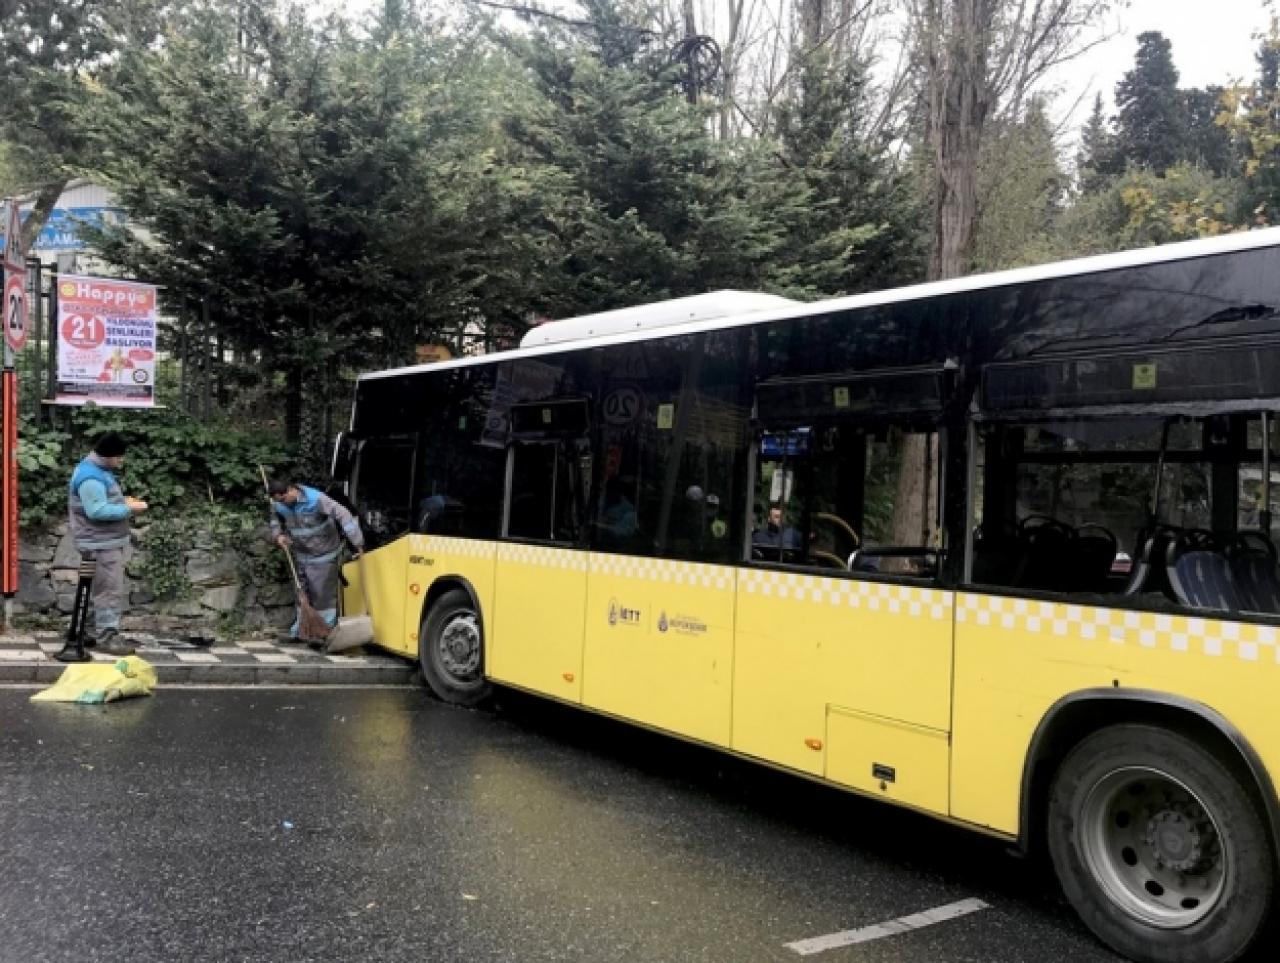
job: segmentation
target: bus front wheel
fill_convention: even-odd
[[[1146,963],[1227,963],[1242,956],[1266,927],[1274,883],[1272,847],[1258,806],[1238,775],[1201,744],[1178,733],[1146,725],[1116,725],[1085,738],[1064,760],[1051,785],[1048,809],[1048,842],[1054,866],[1068,899],[1088,927],[1106,943],[1129,958]]]
[[[419,658],[425,681],[433,693],[443,701],[456,705],[473,706],[485,701],[490,695],[491,687],[483,675],[483,636],[479,614],[468,593],[460,589],[453,589],[443,594],[429,609],[419,634]]]

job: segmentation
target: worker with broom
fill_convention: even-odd
[[[279,640],[290,644],[302,641],[318,644],[324,641],[323,633],[311,623],[318,617],[323,621],[325,633],[336,624],[339,577],[339,557],[344,537],[358,557],[363,548],[364,540],[357,521],[348,510],[333,499],[313,488],[296,482],[276,479],[267,482],[267,491],[273,505],[271,528],[274,541],[297,559],[297,576],[300,580],[296,617],[287,634]]]

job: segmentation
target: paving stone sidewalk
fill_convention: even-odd
[[[166,645],[145,633],[129,633],[138,647],[136,654],[156,667],[159,684],[258,685],[369,685],[414,683],[418,671],[413,663],[366,646],[331,656],[302,645],[288,645],[267,641],[218,642],[208,647]],[[55,633],[0,634],[0,683],[53,683],[67,666],[53,658],[64,646],[61,637]],[[112,661],[112,657],[89,649],[96,661]]]

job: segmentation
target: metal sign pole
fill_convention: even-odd
[[[18,440],[18,390],[15,363],[16,353],[24,346],[27,332],[26,301],[26,263],[22,252],[20,215],[17,202],[9,199],[5,219],[6,231],[4,250],[4,367],[0,377],[0,470],[3,497],[0,506],[0,587],[4,597],[4,623],[6,628],[12,626],[13,607],[19,581],[18,484],[17,448]]]
[[[33,413],[36,419],[43,422],[44,418],[43,406],[41,402],[43,395],[43,374],[42,359],[44,355],[44,346],[43,342],[44,322],[43,266],[38,258],[28,257],[27,262],[29,285],[28,316],[35,337],[34,358],[29,357],[29,398],[34,406]]]
[[[18,543],[18,470],[16,454],[18,441],[17,420],[18,416],[17,375],[14,365],[14,351],[6,344],[3,376],[3,436],[4,486],[3,531],[5,561],[3,574],[4,620],[6,626],[12,626],[14,597],[18,589],[19,574]]]
[[[58,346],[59,342],[57,328],[59,315],[58,302],[58,269],[56,264],[50,266],[50,275],[47,298],[47,334],[48,352],[46,358],[46,374],[45,399],[52,405],[58,397]]]

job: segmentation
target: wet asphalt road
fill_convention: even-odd
[[[1011,857],[998,842],[583,713],[508,695],[497,711],[459,711],[433,701],[420,689],[202,689],[169,687],[150,698],[100,708],[28,703],[30,689],[0,689],[0,961],[118,960],[650,961],[818,961],[822,963],[946,961],[1116,960],[1083,931],[1040,868]],[[991,908],[917,931],[801,957],[783,944],[876,923],[974,896]]]

